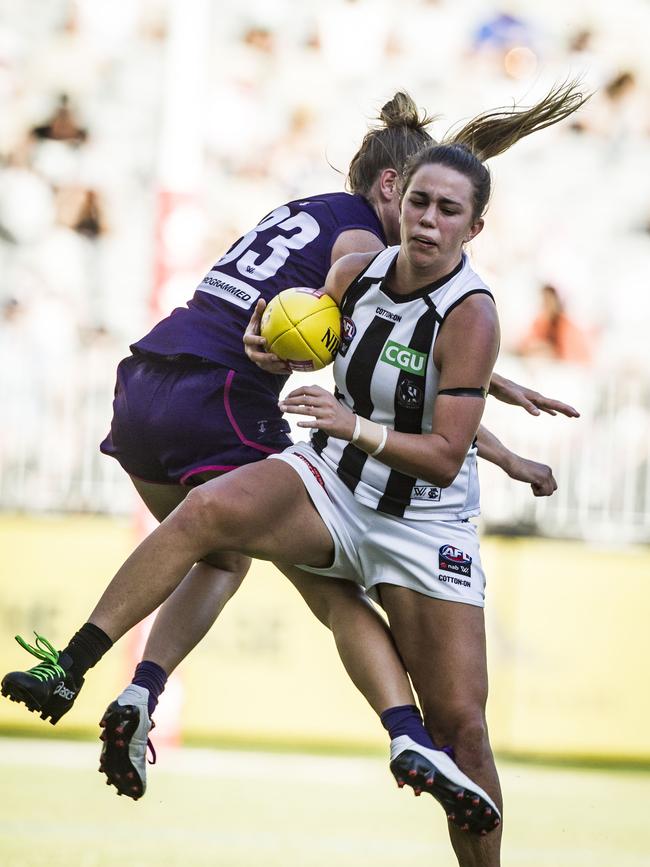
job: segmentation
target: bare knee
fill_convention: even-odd
[[[209,553],[202,558],[202,561],[222,573],[229,573],[229,579],[233,586],[233,592],[239,587],[250,567],[251,559],[247,556],[238,552],[228,551],[217,551]]]
[[[469,704],[456,704],[445,708],[425,709],[425,722],[437,746],[452,746],[458,758],[463,757],[463,764],[474,766],[482,764],[486,756],[491,754],[485,717],[482,707]]]
[[[185,499],[175,511],[175,521],[182,531],[202,545],[202,558],[215,555],[225,550],[237,552],[241,543],[246,523],[246,503],[241,502],[241,498],[234,496],[225,496],[225,492],[213,483],[206,483],[191,490]]]

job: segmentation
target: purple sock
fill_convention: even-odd
[[[391,740],[401,735],[407,735],[420,745],[432,749],[436,748],[424,726],[419,709],[414,705],[405,705],[390,708],[381,713],[380,718],[383,726],[389,733]]]
[[[148,708],[149,716],[151,717],[157,705],[160,696],[164,690],[168,677],[165,671],[157,663],[150,661],[142,661],[136,667],[132,681],[133,684],[146,688],[149,692],[148,703]]]

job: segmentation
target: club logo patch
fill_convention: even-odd
[[[460,550],[449,544],[439,547],[439,569],[444,571],[456,573],[467,577],[471,577],[471,570],[472,558]]]
[[[347,316],[343,316],[341,322],[341,343],[338,350],[338,355],[345,356],[352,341],[356,334],[356,326],[351,318]]]
[[[411,499],[421,499],[433,501],[440,501],[441,497],[441,490],[439,487],[428,485],[417,485],[413,487]]]
[[[417,409],[422,406],[424,397],[424,390],[422,386],[412,380],[404,379],[399,383],[397,391],[397,404],[408,409]]]

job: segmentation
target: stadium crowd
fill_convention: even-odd
[[[497,182],[488,226],[472,246],[472,255],[497,295],[503,332],[501,371],[580,407],[584,421],[572,425],[534,419],[513,432],[491,404],[487,418],[510,445],[555,465],[561,488],[551,504],[535,504],[486,470],[488,525],[581,535],[600,516],[633,540],[650,541],[650,451],[646,435],[650,413],[650,371],[648,342],[650,250],[650,65],[644,40],[650,12],[643,0],[625,0],[614,7],[586,2],[542,7],[528,0],[490,6],[471,0],[459,7],[450,0],[360,0],[248,2],[191,0],[184,12],[202,26],[201,91],[187,94],[188,103],[200,98],[200,141],[195,142],[200,182],[179,192],[192,200],[192,211],[161,223],[170,182],[163,169],[164,133],[173,110],[166,97],[176,25],[170,0],[145,0],[108,7],[97,0],[0,2],[0,89],[5,107],[0,120],[0,397],[0,508],[128,511],[134,500],[128,485],[96,449],[108,426],[115,363],[156,317],[185,302],[205,271],[230,242],[274,204],[316,189],[332,190],[368,120],[396,86],[409,90],[420,105],[440,116],[433,134],[444,135],[450,118],[466,118],[489,106],[533,102],[552,82],[581,75],[594,96],[575,121],[531,138],[491,165]]]

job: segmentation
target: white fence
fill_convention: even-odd
[[[579,420],[543,415],[537,418],[516,416],[518,410],[490,402],[484,420],[515,452],[551,465],[558,484],[558,491],[551,498],[534,498],[527,486],[513,482],[492,466],[481,466],[484,520],[486,530],[516,533],[529,532],[547,536],[576,538],[605,543],[650,543],[650,378],[635,372],[601,374],[547,363],[542,365],[510,371],[518,381],[533,382],[540,391],[570,401],[582,412]]]
[[[634,375],[601,376],[546,364],[532,368],[508,367],[506,359],[505,372],[547,393],[575,403],[583,414],[579,420],[527,416],[522,410],[488,401],[485,423],[516,452],[552,465],[559,488],[552,498],[535,499],[527,486],[509,479],[499,470],[481,461],[481,474],[484,528],[489,532],[521,533],[626,543],[649,543],[650,535],[650,380]],[[0,510],[37,512],[86,511],[128,515],[136,501],[132,487],[117,462],[100,454],[97,446],[109,428],[116,349],[95,344],[73,366],[3,365],[0,369]]]

